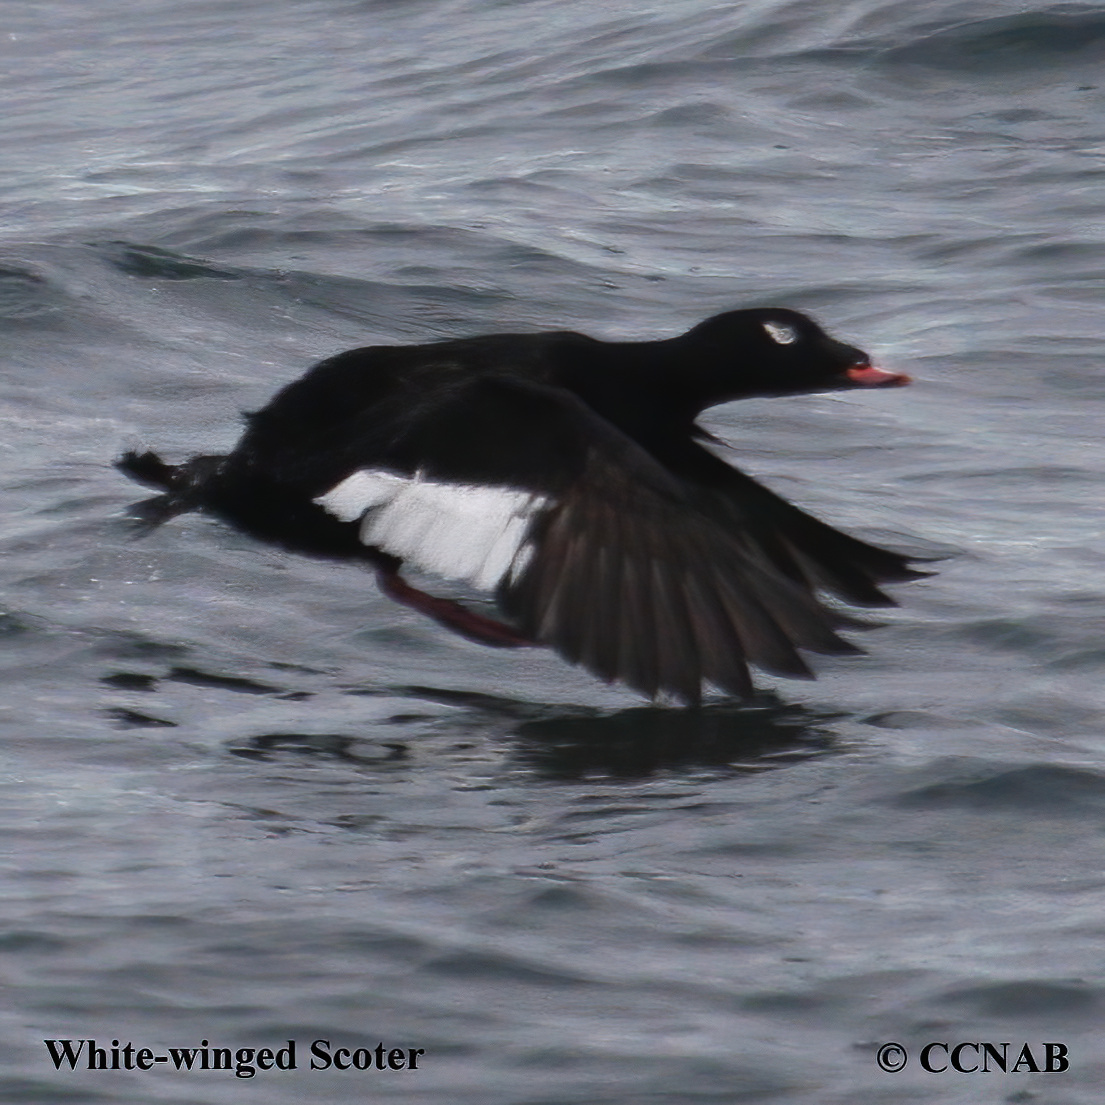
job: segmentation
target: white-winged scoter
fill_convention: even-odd
[[[301,552],[358,559],[373,565],[383,592],[468,637],[493,646],[545,645],[606,681],[620,681],[651,697],[664,692],[692,705],[700,701],[704,681],[741,697],[753,693],[748,663],[778,675],[811,676],[797,649],[826,653],[860,652],[835,632],[851,620],[818,601],[818,590],[862,606],[894,605],[877,585],[920,577],[908,558],[843,534],[786,502],[702,446],[711,436],[694,421],[708,407],[740,398],[907,384],[910,378],[875,368],[863,351],[829,337],[813,320],[791,309],[734,310],[709,319],[677,338],[640,342],[606,342],[573,332],[495,335],[418,345],[359,348],[321,361],[247,420],[247,428],[233,452],[169,466],[153,453],[128,453],[117,462],[122,472],[165,493],[140,505],[140,516],[155,524],[187,509],[205,509],[255,536]],[[491,592],[509,625],[416,589],[398,574],[405,564]]]

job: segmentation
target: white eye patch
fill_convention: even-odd
[[[763,323],[763,327],[767,334],[778,344],[787,345],[795,343],[799,336],[794,328],[784,323],[768,321]]]

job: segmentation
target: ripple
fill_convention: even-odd
[[[1066,66],[1079,62],[1095,62],[1100,60],[1105,43],[1105,14],[1100,12],[1070,13],[1036,11],[960,24],[923,36],[886,51],[881,58],[882,64],[902,64],[968,72],[972,75],[1016,72],[1028,68]]]
[[[191,667],[176,666],[172,668],[166,678],[179,682],[196,686],[214,688],[249,694],[273,694],[281,692],[279,688],[244,677],[218,674]]]
[[[208,262],[200,261],[154,246],[135,245],[125,242],[112,242],[94,246],[99,254],[113,266],[127,275],[147,279],[176,280],[190,280],[202,278],[225,280],[237,280],[242,278],[238,272]]]
[[[111,719],[117,728],[125,729],[177,727],[177,723],[124,707],[112,707],[103,711],[105,716]]]
[[[988,983],[947,990],[941,999],[946,1003],[967,1006],[973,1015],[1000,1018],[1032,1018],[1041,1019],[1082,1016],[1099,1008],[1101,1004],[1101,992],[1076,981],[1067,983],[1048,980],[1027,979],[1015,981]]]
[[[979,777],[933,783],[901,794],[895,800],[896,804],[911,808],[963,808],[975,810],[1012,811],[1082,818],[1088,812],[1105,813],[1105,776],[1092,771],[1042,763],[1035,765],[984,774]]]
[[[43,316],[58,314],[68,306],[67,297],[41,274],[28,270],[0,267],[0,318],[22,322],[38,319]]]
[[[529,962],[508,954],[476,951],[459,951],[437,957],[422,968],[423,972],[468,980],[476,984],[492,984],[502,982],[530,985],[564,987],[594,986],[593,980],[575,972]]]

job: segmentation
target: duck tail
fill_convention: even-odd
[[[155,453],[148,451],[141,453],[129,450],[115,461],[115,467],[136,482],[156,490],[169,491],[176,486],[178,466],[170,465],[165,462]]]
[[[178,465],[168,464],[155,453],[129,451],[115,461],[115,467],[133,480],[162,493],[131,506],[127,513],[139,526],[139,533],[154,528],[178,514],[203,507],[210,482],[217,479],[219,470],[226,458],[222,456],[199,456]]]

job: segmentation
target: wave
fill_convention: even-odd
[[[1105,55],[1105,10],[1071,13],[1044,10],[960,23],[918,36],[903,44],[881,52],[879,61],[949,70],[997,73],[1033,68],[1064,66],[1100,61]]]
[[[1056,764],[1039,763],[1003,769],[988,765],[965,766],[958,778],[950,771],[951,777],[910,790],[896,797],[896,805],[912,808],[957,808],[962,809],[1023,812],[1031,810],[1038,815],[1079,818],[1091,813],[1100,813],[1105,806],[1105,776],[1094,770]]]
[[[55,314],[63,310],[66,304],[64,293],[40,273],[27,269],[0,265],[0,319],[18,321],[37,320],[40,316]]]

